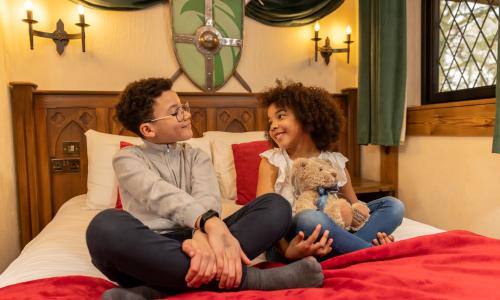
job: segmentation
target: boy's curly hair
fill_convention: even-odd
[[[303,129],[309,133],[318,150],[334,150],[339,138],[340,133],[344,126],[345,120],[339,106],[325,89],[313,86],[307,87],[299,82],[288,81],[284,83],[280,80],[276,80],[276,86],[264,91],[260,96],[263,105],[267,108],[273,104],[279,108],[292,110],[296,118],[300,123]],[[269,141],[275,146],[277,146],[268,134]],[[270,129],[268,123],[267,133]]]
[[[116,107],[116,111],[118,119],[126,129],[133,132],[139,136],[143,137],[138,127],[143,123],[153,118],[153,107],[155,103],[155,99],[159,97],[163,92],[171,89],[172,85],[171,80],[163,78],[149,78],[131,82],[133,83],[128,84],[120,96],[120,100]]]

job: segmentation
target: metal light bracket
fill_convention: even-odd
[[[33,50],[34,48],[34,44],[33,37],[36,36],[44,38],[50,38],[55,42],[56,46],[56,50],[60,56],[63,53],[65,48],[71,39],[82,39],[82,52],[85,52],[85,27],[91,26],[88,24],[86,24],[83,15],[80,15],[80,22],[74,25],[81,27],[81,33],[69,34],[64,30],[64,24],[60,18],[56,24],[56,29],[53,33],[34,30],[32,25],[38,23],[38,21],[33,19],[31,11],[27,11],[27,18],[22,20],[24,22],[29,24],[30,49]]]

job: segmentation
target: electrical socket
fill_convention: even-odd
[[[76,173],[80,172],[80,159],[51,159],[51,167],[52,173]]]

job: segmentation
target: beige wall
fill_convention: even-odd
[[[492,139],[483,137],[408,137],[405,145],[401,147],[399,159],[399,196],[406,203],[408,217],[446,229],[465,229],[488,236],[500,238],[500,187],[499,183],[500,161],[500,155],[491,153]]]
[[[54,43],[48,39],[35,38],[35,51],[29,50],[29,43],[27,35],[27,25],[19,20],[26,17],[22,1],[7,0],[10,4],[8,13],[13,16],[6,34],[8,40],[13,41],[7,47],[9,62],[8,66],[12,80],[33,81],[43,89],[97,89],[120,90],[127,83],[138,78],[149,76],[171,76],[178,68],[171,42],[169,5],[157,5],[149,9],[132,12],[115,12],[92,9],[86,9],[86,20],[90,25],[87,32],[88,43],[86,53],[81,53],[79,41],[71,41],[62,57],[56,53]],[[345,62],[345,54],[336,54],[328,67],[323,62],[313,63],[313,43],[310,39],[313,35],[312,25],[294,28],[277,28],[265,26],[245,17],[244,42],[243,53],[238,70],[254,91],[258,91],[271,84],[274,78],[288,78],[322,86],[333,92],[357,85],[356,71],[357,67],[357,43],[353,44],[353,60],[348,66]],[[34,16],[39,22],[35,27],[40,30],[53,31],[58,17],[65,21],[65,29],[70,33],[79,30],[74,24],[77,20],[78,16],[75,4],[70,1],[50,0],[34,1]],[[343,45],[339,42],[345,40],[345,25],[350,24],[353,29],[353,40],[357,41],[357,0],[348,0],[335,12],[321,21],[320,35],[329,34],[335,48]],[[180,91],[194,91],[198,90],[183,76],[175,84],[174,88]],[[221,91],[245,91],[236,80],[232,79]]]
[[[6,68],[4,51],[5,47],[4,30],[4,26],[8,19],[8,15],[4,13],[0,13],[0,116],[0,155],[1,162],[0,167],[0,247],[0,272],[16,257],[19,252],[19,241],[18,220],[16,196],[15,178],[12,133],[9,94],[8,86],[9,76]],[[5,12],[6,4],[4,0],[0,0],[0,12]]]
[[[399,197],[405,202],[408,217],[445,229],[464,229],[492,237],[500,238],[500,187],[499,183],[500,165],[500,155],[491,153],[492,145],[492,137],[419,137],[411,136],[406,139],[405,145],[401,146],[399,154]],[[412,42],[414,46],[408,49],[414,57],[420,57],[420,35],[418,34],[420,26],[420,0],[408,0],[408,25],[413,27],[408,30],[413,33]],[[420,63],[418,59],[409,60],[408,68],[411,75],[417,69],[420,74]],[[419,93],[417,97],[409,97],[409,106],[418,106],[421,102]],[[412,77],[416,86],[420,86],[419,77]],[[416,90],[413,95],[420,92]]]
[[[172,48],[169,26],[169,5],[158,5],[148,9],[134,12],[115,12],[92,9],[86,9],[86,19],[90,26],[87,31],[87,53],[81,53],[80,41],[71,40],[62,57],[56,53],[53,41],[35,37],[35,51],[30,50],[26,24],[19,20],[25,18],[24,1],[12,0],[0,0],[3,4],[0,15],[5,33],[5,44],[1,43],[0,49],[5,50],[5,65],[0,54],[0,114],[10,116],[6,85],[6,81],[30,81],[38,84],[40,89],[93,90],[120,90],[129,82],[143,77],[158,76],[171,76],[178,67]],[[324,38],[328,34],[334,47],[345,46],[339,42],[345,40],[345,25],[350,24],[353,30],[352,39],[356,42],[352,45],[351,64],[346,64],[345,54],[335,54],[327,67],[321,59],[316,64],[313,60],[313,44],[310,39],[313,35],[313,25],[294,28],[276,28],[265,26],[245,17],[244,48],[238,70],[255,92],[273,84],[274,78],[287,78],[321,86],[332,92],[337,92],[344,88],[357,86],[357,55],[358,39],[357,0],[347,0],[337,11],[322,20],[320,36]],[[2,198],[0,202],[0,268],[18,252],[17,220],[14,213],[16,205],[14,191],[12,157],[13,152],[10,117],[0,119],[0,154],[2,158],[9,158],[7,166],[1,169]],[[51,0],[38,0],[34,2],[34,18],[39,21],[35,28],[44,31],[53,31],[58,18],[63,19],[67,33],[74,33],[79,29],[73,25],[78,19],[76,7],[71,1]],[[173,86],[177,91],[198,91],[183,75]],[[221,92],[245,92],[236,80],[231,79]]]

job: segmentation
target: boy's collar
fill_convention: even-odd
[[[150,142],[145,139],[143,139],[144,145],[148,148],[155,151],[168,152],[173,150],[177,148],[177,143],[163,144],[158,144]]]

